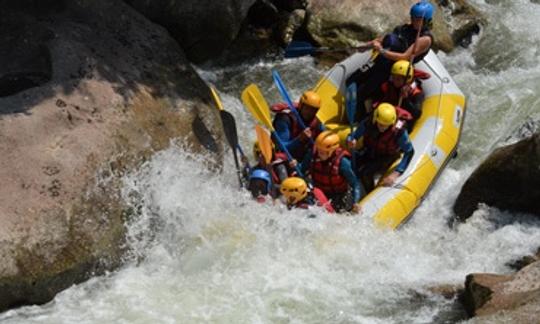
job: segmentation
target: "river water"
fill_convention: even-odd
[[[204,157],[187,154],[181,141],[173,147],[157,154],[143,168],[125,178],[125,197],[142,212],[129,226],[129,243],[134,250],[130,261],[119,270],[67,289],[46,305],[24,307],[0,314],[0,323],[455,323],[464,317],[455,300],[431,292],[433,287],[462,285],[466,275],[473,272],[510,273],[507,262],[533,252],[540,244],[540,223],[523,215],[519,222],[511,221],[515,216],[482,205],[467,222],[451,228],[448,224],[453,215],[451,207],[463,183],[482,159],[496,147],[504,144],[528,118],[540,119],[540,32],[540,6],[527,1],[488,1],[474,0],[474,4],[486,14],[490,22],[468,49],[460,49],[449,55],[438,54],[468,98],[468,109],[458,158],[450,163],[425,201],[406,225],[396,232],[377,229],[367,217],[341,217],[329,216],[319,211],[286,211],[284,207],[253,203],[247,193],[238,192],[232,159],[228,155],[223,173],[217,174],[204,168]],[[202,76],[218,86],[226,107],[236,118],[243,147],[250,152],[254,124],[238,99],[241,89],[251,82],[259,83],[270,102],[278,100],[278,92],[272,85],[270,69],[277,67],[294,98],[313,84],[323,72],[309,57],[285,62],[263,59],[224,69],[200,67]],[[317,218],[306,218],[311,213],[315,213]]]

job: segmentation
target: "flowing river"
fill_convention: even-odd
[[[440,58],[468,97],[468,108],[458,158],[451,161],[426,199],[407,224],[397,231],[377,229],[367,217],[334,217],[315,210],[316,218],[307,218],[311,212],[303,210],[288,211],[283,207],[253,202],[248,193],[239,191],[231,155],[227,154],[223,173],[218,174],[205,168],[205,157],[187,154],[181,143],[156,155],[138,171],[125,178],[125,196],[141,213],[129,226],[129,243],[134,253],[120,270],[67,289],[46,305],[23,307],[0,314],[0,323],[342,323],[453,323],[463,319],[464,314],[454,299],[446,299],[433,291],[433,287],[462,284],[467,274],[474,272],[510,273],[507,262],[533,252],[540,244],[540,223],[524,216],[518,222],[512,221],[514,216],[482,205],[466,223],[452,227],[448,225],[453,216],[452,206],[464,182],[477,165],[495,148],[505,143],[528,118],[540,119],[540,5],[529,1],[473,0],[474,4],[488,16],[489,24],[467,49],[460,49],[450,54],[439,53]],[[217,85],[227,110],[236,117],[242,146],[250,153],[254,135],[252,119],[240,104],[239,93],[249,82],[257,82],[270,102],[279,100],[277,89],[272,84],[270,70],[277,67],[294,98],[317,81],[325,69],[315,66],[311,57],[285,61],[264,59],[226,68],[200,67],[199,71],[205,79]]]

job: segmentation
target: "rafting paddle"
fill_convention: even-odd
[[[273,79],[282,97],[285,101],[287,103],[288,107],[295,115],[302,129],[306,129],[307,128],[300,114],[294,105],[288,94],[288,93],[277,70],[273,68],[272,73]],[[314,144],[313,140],[310,136],[309,140],[311,144]]]
[[[255,127],[256,135],[259,146],[260,149],[264,159],[265,165],[269,165],[271,163],[272,159],[273,152],[272,147],[272,141],[270,135],[266,130],[259,125],[257,124]]]
[[[371,49],[372,45],[365,44],[355,47],[338,48],[322,47],[316,47],[308,42],[300,41],[292,41],[286,48],[284,58],[294,58],[309,55],[316,53],[331,52],[341,52],[353,50],[360,51],[365,51]]]
[[[248,109],[257,121],[268,128],[282,151],[286,154],[289,161],[292,161],[293,159],[290,153],[285,146],[279,136],[275,131],[270,118],[270,112],[269,107],[261,92],[257,85],[251,84],[243,90],[241,97],[244,104]],[[301,177],[303,177],[302,173],[297,164],[295,167],[297,174]]]
[[[356,113],[357,97],[357,87],[355,81],[347,87],[346,96],[346,109],[347,117],[349,121],[350,129],[350,133],[352,137],[353,131],[353,126],[355,118]],[[356,173],[355,148],[352,148],[352,166]]]
[[[223,109],[222,103],[217,92],[213,86],[210,86],[211,93],[217,108],[220,111],[220,115],[226,139],[233,152],[234,160],[235,165],[239,181],[240,187],[243,188],[242,172],[240,169],[237,153],[237,148],[243,157],[245,157],[239,145],[238,140],[237,130],[235,120],[233,115]]]

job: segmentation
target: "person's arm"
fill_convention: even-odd
[[[382,181],[383,185],[388,186],[392,186],[400,175],[403,174],[406,169],[410,163],[414,154],[414,148],[409,138],[407,131],[405,129],[398,140],[398,144],[400,148],[404,153],[404,154],[395,170],[389,175],[385,177]]]
[[[306,175],[306,173],[308,170],[310,168],[313,157],[313,155],[312,151],[309,151],[309,152],[305,154],[303,160],[298,164],[299,168],[304,175]]]
[[[424,94],[421,92],[411,97],[409,97],[404,100],[403,101],[403,105],[406,110],[410,112],[413,117],[414,121],[420,118],[422,111],[422,106],[424,99]]]
[[[293,151],[304,145],[299,135],[295,138],[291,138],[290,125],[290,121],[288,117],[284,115],[278,114],[274,121],[274,127],[278,136],[285,146],[289,151]]]
[[[398,139],[398,144],[400,148],[403,152],[403,156],[401,160],[395,170],[397,172],[401,174],[405,173],[404,172],[407,168],[411,161],[414,154],[414,148],[406,130],[404,130],[400,137]]]
[[[351,134],[347,137],[347,141],[357,140],[364,135],[366,128],[366,120],[368,119],[363,119],[359,124],[356,130]]]
[[[418,38],[416,48],[414,48],[414,43],[403,53],[389,50],[383,48],[380,42],[374,42],[373,47],[384,57],[388,59],[393,61],[404,60],[410,60],[411,56],[414,54],[415,57],[429,50],[432,42],[431,37],[427,36],[422,36]],[[413,53],[413,49],[414,49],[414,53]]]
[[[354,173],[352,167],[351,162],[348,157],[343,157],[341,161],[340,166],[339,172],[348,182],[352,189],[353,199],[353,203],[357,203],[361,198],[361,185],[358,179]]]

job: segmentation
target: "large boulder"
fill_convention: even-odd
[[[137,214],[121,198],[122,176],[139,165],[152,154],[169,146],[172,139],[180,137],[196,151],[221,153],[221,129],[215,109],[209,106],[210,100],[208,89],[193,69],[177,44],[164,29],[149,22],[124,3],[117,0],[102,0],[46,1],[45,10],[34,10],[36,1],[23,0],[18,2],[3,1],[2,8],[0,38],[16,46],[0,50],[0,81],[25,79],[10,89],[9,82],[0,82],[0,177],[2,181],[0,188],[0,310],[24,304],[48,302],[58,291],[119,265],[124,251],[125,222]]]
[[[480,316],[495,315],[501,312],[508,313],[512,310],[511,317],[513,323],[533,323],[540,318],[540,260],[529,265],[513,275],[479,274],[471,274],[467,276],[465,284],[465,289],[462,300],[466,309],[470,316]]]
[[[418,1],[412,0],[387,0],[375,1],[353,0],[311,0],[308,9],[308,18],[307,29],[311,37],[323,46],[338,47],[354,46],[390,31],[396,26],[408,22],[410,6]],[[435,38],[434,47],[448,52],[473,32],[478,32],[479,25],[485,21],[475,9],[462,0],[444,2],[450,9],[443,9],[438,3],[433,21],[433,30]],[[445,13],[449,12],[452,16]]]
[[[517,143],[497,149],[477,168],[463,186],[453,208],[459,220],[466,220],[477,208],[479,203],[484,203],[498,208],[517,212],[532,213],[540,216],[540,169],[540,132]]]
[[[209,0],[184,0],[180,1],[154,0],[125,0],[144,15],[153,21],[165,27],[181,45],[189,59],[195,62],[202,62],[210,58],[218,56],[237,36],[250,8],[257,0],[223,0],[219,1]]]

